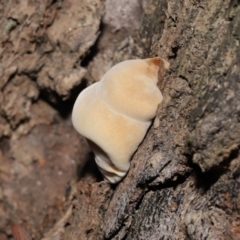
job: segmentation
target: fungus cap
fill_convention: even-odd
[[[161,91],[157,87],[159,67],[168,68],[170,63],[158,57],[157,58],[129,60],[119,63],[113,67],[103,76],[101,80],[82,91],[79,95],[73,107],[72,118],[73,126],[80,134],[86,138],[95,155],[95,160],[106,181],[113,183],[119,182],[126,174],[129,168],[131,158],[134,153],[143,139],[152,121],[155,116],[158,105],[162,102],[163,98]]]

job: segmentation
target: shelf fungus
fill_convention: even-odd
[[[106,181],[113,184],[118,182],[127,174],[130,164],[131,158],[144,138],[149,127],[156,114],[158,104],[162,102],[163,97],[157,85],[158,79],[158,70],[163,70],[169,68],[169,63],[161,58],[157,57],[156,58],[129,60],[121,62],[113,67],[103,76],[101,80],[82,91],[79,95],[73,107],[72,118],[73,126],[80,134],[86,138],[95,155],[95,160]]]

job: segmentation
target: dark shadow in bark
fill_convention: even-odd
[[[103,181],[103,179],[102,175],[99,170],[97,166],[94,158],[94,154],[91,152],[88,157],[88,158],[84,167],[82,167],[82,165],[77,167],[77,171],[78,181],[83,178],[87,175],[90,175],[95,177],[97,182]]]
[[[235,149],[234,149],[229,156],[222,161],[220,165],[215,166],[209,170],[205,172],[202,172],[201,169],[198,164],[193,163],[192,161],[192,157],[190,156],[188,156],[189,161],[188,162],[190,166],[191,166],[193,170],[193,174],[195,175],[196,183],[196,187],[203,190],[205,192],[206,192],[218,181],[221,176],[229,171],[229,166],[232,160],[237,158],[239,154],[239,148]],[[240,173],[240,168],[239,170],[239,175]]]
[[[59,112],[59,114],[63,119],[67,119],[70,115],[71,114],[74,103],[79,94],[86,86],[87,80],[85,79],[83,79],[81,83],[78,86],[71,90],[69,99],[64,101],[54,92],[47,90],[42,90],[40,94],[40,98],[46,102]]]

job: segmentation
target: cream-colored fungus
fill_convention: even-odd
[[[106,181],[113,183],[119,182],[126,174],[129,168],[132,156],[142,141],[152,121],[156,114],[157,107],[161,103],[163,98],[161,92],[157,86],[159,67],[165,68],[169,68],[169,63],[160,57],[146,59],[128,60],[120,63],[111,68],[102,78],[101,80],[82,91],[79,95],[73,107],[72,118],[73,126],[80,134],[86,138],[95,155],[95,160]]]

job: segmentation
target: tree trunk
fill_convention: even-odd
[[[236,0],[175,1],[171,0],[134,1],[94,0],[74,1],[76,0],[50,1],[45,0],[34,3],[6,1],[0,4],[2,34],[0,96],[0,134],[1,140],[0,163],[0,239],[12,239],[10,221],[27,229],[32,239],[56,240],[103,239],[240,239],[240,45],[240,2]],[[156,117],[144,140],[133,157],[129,173],[116,187],[104,182],[94,163],[93,156],[82,138],[72,129],[70,115],[73,103],[80,90],[98,80],[112,65],[125,59],[154,57],[159,56],[170,62],[170,70],[163,76],[159,73],[159,87],[163,94],[164,100],[159,106]]]

